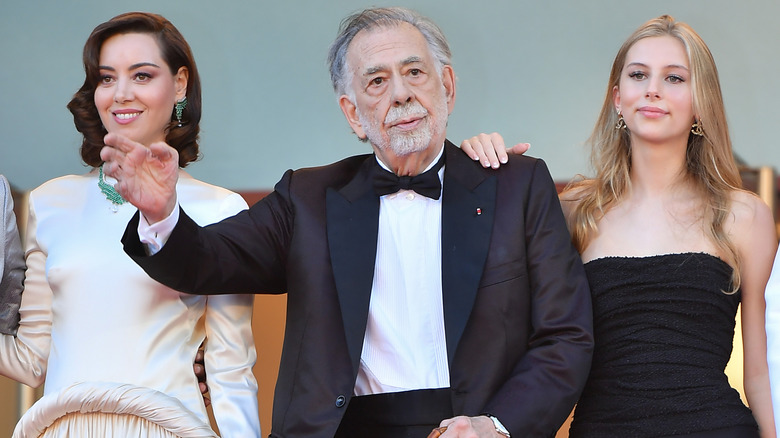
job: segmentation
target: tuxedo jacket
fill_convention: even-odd
[[[429,275],[441,275],[452,406],[455,415],[493,414],[516,436],[552,436],[569,414],[579,396],[589,372],[593,344],[590,294],[581,260],[570,240],[553,182],[543,161],[525,156],[514,156],[498,170],[484,169],[451,143],[446,141],[441,223],[442,270]],[[154,256],[147,256],[137,234],[137,215],[128,226],[123,241],[127,253],[152,277],[173,289],[196,294],[250,293],[288,294],[286,326],[278,380],[275,390],[271,438],[333,437],[352,396],[367,322],[377,243],[379,202],[370,178],[374,155],[353,156],[328,166],[286,172],[272,193],[243,213],[201,229],[183,212],[166,245]]]

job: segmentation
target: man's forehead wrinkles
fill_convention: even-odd
[[[374,65],[370,65],[365,67],[363,75],[369,75],[390,69],[390,66],[386,64],[378,64]],[[423,62],[423,58],[416,55],[412,55],[399,61],[396,65],[400,66],[404,66],[415,63]]]

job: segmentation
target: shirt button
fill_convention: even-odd
[[[414,199],[415,196],[414,193],[410,192],[406,194],[406,199],[410,201]]]
[[[340,395],[336,398],[335,405],[338,408],[342,408],[346,403],[346,398],[342,395]]]

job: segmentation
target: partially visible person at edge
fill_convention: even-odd
[[[764,294],[777,242],[772,212],[757,196],[741,189],[741,179],[733,156],[716,66],[706,43],[687,25],[665,15],[645,23],[631,35],[618,52],[613,65],[602,110],[590,140],[596,177],[571,183],[560,197],[573,240],[585,263],[593,299],[595,348],[590,377],[576,408],[570,437],[775,437],[767,362],[767,340],[764,328]],[[751,409],[744,406],[737,391],[730,386],[724,371],[731,355],[736,312],[741,301],[744,355],[744,389]],[[497,166],[506,153],[499,135],[480,135],[464,142],[462,147],[474,158]]]
[[[44,396],[21,419],[13,436],[76,437],[214,437],[192,365],[200,345],[205,339],[205,362],[215,418],[222,437],[260,437],[256,383],[251,370],[256,358],[251,329],[252,295],[198,297],[180,293],[153,281],[124,254],[119,239],[127,222],[137,210],[123,200],[104,176],[100,153],[106,133],[126,136],[146,146],[165,141],[177,150],[179,159],[173,164],[179,177],[175,196],[198,223],[206,225],[246,209],[246,203],[236,193],[195,180],[180,169],[199,157],[198,135],[201,112],[201,91],[197,69],[188,44],[172,23],[157,14],[124,13],[96,27],[85,44],[83,58],[86,76],[84,83],[69,104],[77,130],[84,135],[80,156],[92,170],[83,176],[65,176],[45,183],[30,193],[26,248],[27,274],[20,312],[21,322],[17,336],[3,335],[0,344],[0,373],[34,387],[45,383]]]
[[[2,211],[0,211],[0,232],[2,232],[0,252],[0,333],[12,336],[17,333],[19,321],[19,309],[24,280],[25,263],[19,233],[17,226],[11,189],[7,180],[4,176],[0,174],[0,204],[2,204]]]
[[[403,8],[370,8],[344,19],[329,56],[333,84],[344,116],[358,137],[370,143],[374,154],[356,156],[322,167],[287,172],[271,194],[239,215],[207,227],[196,227],[174,195],[176,151],[160,143],[148,149],[119,135],[109,134],[101,154],[121,193],[139,208],[123,239],[127,252],[154,278],[175,289],[198,294],[234,292],[288,293],[288,310],[280,372],[274,398],[272,437],[423,437],[430,432],[445,437],[550,437],[561,425],[577,400],[589,370],[592,348],[590,297],[582,264],[570,241],[551,175],[541,160],[518,156],[499,171],[483,169],[445,139],[447,120],[455,102],[455,78],[448,44],[440,29],[428,19]]]
[[[772,397],[774,412],[775,425],[780,424],[780,248],[778,248],[775,258],[770,277],[765,291],[766,309],[767,356],[768,362]]]

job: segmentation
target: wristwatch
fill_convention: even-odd
[[[498,419],[498,418],[490,414],[484,414],[493,422],[496,432],[499,434],[508,438],[512,438],[509,432],[504,426]]]

